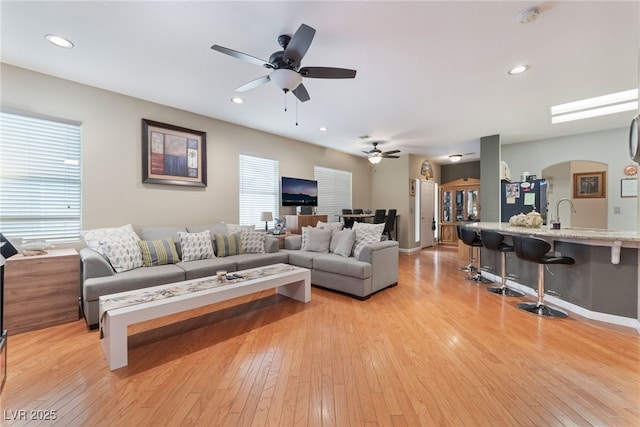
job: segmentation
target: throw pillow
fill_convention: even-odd
[[[219,234],[215,234],[215,238],[217,250],[217,257],[223,257],[240,254],[244,253],[241,242],[240,233],[226,234],[221,234],[217,233]]]
[[[353,251],[354,257],[358,258],[364,247],[367,245],[378,242],[381,240],[382,233],[384,229],[384,224],[379,224],[357,223],[358,224],[355,228],[355,245]]]
[[[335,232],[335,231],[339,231],[343,229],[345,225],[341,222],[333,222],[327,223],[320,221],[318,221],[316,225],[317,228],[329,228]]]
[[[182,250],[182,261],[192,261],[196,260],[214,258],[214,253],[209,229],[199,233],[177,232]]]
[[[143,266],[142,256],[137,243],[139,239],[130,223],[124,226],[111,228],[104,228],[88,230],[83,233],[83,238],[87,246],[96,251],[106,258],[112,266],[116,272],[128,271]]]
[[[330,229],[311,228],[309,227],[307,231],[307,238],[304,242],[300,250],[307,251],[325,253],[329,253],[330,241],[331,243],[332,230]]]
[[[143,266],[140,248],[135,240],[126,238],[121,240],[106,242],[100,246],[101,253],[105,256],[113,268],[118,273],[135,269]]]
[[[225,234],[230,234],[239,233],[243,231],[241,230],[251,231],[255,231],[255,227],[252,225],[246,225],[228,224],[224,224],[226,225],[227,233]]]
[[[105,243],[119,241],[129,239],[139,240],[139,238],[133,229],[131,223],[120,227],[106,228],[101,228],[83,231],[83,239],[88,247],[99,252],[104,255],[101,246],[105,244]]]
[[[267,235],[264,231],[251,231],[244,230],[240,233],[241,241],[241,245],[244,250],[244,253],[265,253],[265,243]]]
[[[309,230],[312,230],[313,228],[314,227],[307,226],[301,228],[301,250],[305,250],[302,248],[306,247],[306,243],[308,238]]]
[[[330,252],[345,257],[350,257],[355,241],[355,231],[348,229],[343,230],[334,232],[332,236],[330,247]]]
[[[137,242],[140,248],[143,260],[143,263],[145,267],[170,264],[176,263],[180,261],[175,243],[173,238],[169,237],[168,239],[149,241],[143,241],[141,240]]]

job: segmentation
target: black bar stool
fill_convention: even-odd
[[[529,302],[525,303],[519,303],[518,308],[540,316],[553,317],[568,317],[567,313],[561,310],[548,306],[544,304],[544,294],[545,290],[544,281],[544,271],[545,265],[554,264],[573,265],[576,261],[570,257],[559,257],[547,255],[551,248],[550,244],[544,240],[533,237],[513,236],[514,249],[517,256],[521,259],[538,264],[537,302],[533,303]]]
[[[483,245],[482,240],[476,231],[464,227],[460,227],[460,236],[463,243],[469,246],[471,251],[476,247],[481,248]],[[470,267],[468,280],[474,281],[480,283],[493,283],[493,281],[483,276],[480,269],[482,265],[481,260],[480,250],[478,250],[478,262],[479,266],[477,268],[473,264],[473,258],[471,258],[471,263]],[[475,272],[475,275],[471,274]]]
[[[458,267],[458,271],[473,272],[477,270],[473,264],[475,260],[473,256],[473,247],[469,245],[469,261],[468,265]],[[457,236],[459,240],[462,240],[461,231],[462,226],[460,225],[456,225]]]
[[[504,235],[495,231],[485,230],[481,230],[480,233],[482,242],[485,248],[489,250],[499,252],[501,256],[501,287],[491,287],[487,288],[488,291],[505,296],[514,296],[519,297],[524,296],[524,292],[512,289],[506,286],[506,252],[514,252],[514,246],[504,243]]]

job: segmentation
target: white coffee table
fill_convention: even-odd
[[[111,371],[128,365],[127,350],[127,329],[129,325],[181,312],[274,288],[277,293],[306,303],[311,301],[310,270],[285,264],[277,264],[269,266],[236,272],[244,277],[242,279],[219,283],[215,276],[108,295],[100,297],[101,343]]]

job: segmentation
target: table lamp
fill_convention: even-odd
[[[261,221],[265,221],[265,231],[268,231],[268,222],[273,220],[272,212],[262,212],[261,215],[260,219]]]

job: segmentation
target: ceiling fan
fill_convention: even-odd
[[[302,82],[303,77],[311,78],[340,79],[355,78],[356,70],[327,67],[301,67],[301,61],[309,48],[315,34],[315,29],[302,23],[292,37],[288,35],[280,35],[277,40],[283,50],[273,52],[267,61],[218,45],[212,45],[211,49],[244,61],[259,65],[271,70],[270,74],[251,81],[237,88],[236,91],[243,92],[267,83],[272,82],[286,93],[291,91],[300,102],[310,101],[310,97]]]
[[[394,154],[400,153],[400,150],[394,150],[383,152],[377,148],[378,142],[372,142],[373,149],[367,151],[363,151],[363,153],[367,154],[369,162],[373,164],[377,164],[384,158],[398,158],[400,157]]]

